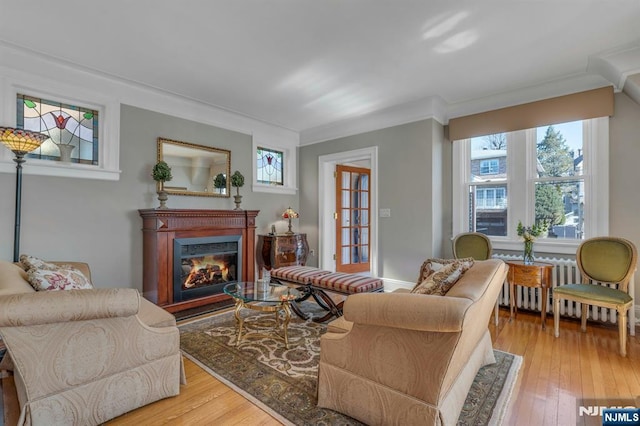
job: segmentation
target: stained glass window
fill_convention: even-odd
[[[283,168],[283,152],[261,147],[257,147],[257,182],[263,184],[283,186],[284,182],[283,177],[284,173]]]
[[[17,127],[46,134],[50,137],[37,149],[28,155],[29,157],[50,160],[60,160],[64,145],[72,146],[70,161],[78,163],[98,165],[98,151],[99,122],[98,111],[54,101],[18,94],[17,99]]]

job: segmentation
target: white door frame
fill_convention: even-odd
[[[378,276],[378,168],[378,146],[325,155],[319,156],[318,202],[319,208],[319,229],[318,236],[319,258],[319,267],[326,270],[335,271],[335,261],[334,256],[336,248],[335,223],[334,215],[336,207],[335,198],[335,182],[334,174],[336,164],[346,163],[355,161],[368,160],[371,166],[370,183],[370,270],[372,276]]]

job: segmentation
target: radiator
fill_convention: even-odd
[[[552,289],[560,285],[581,282],[581,275],[575,260],[569,259],[548,258],[536,257],[536,260],[554,265],[552,273]],[[521,286],[515,286],[515,305],[520,309],[530,310],[540,312],[542,304],[541,289]],[[587,319],[615,324],[617,320],[616,310],[589,306],[587,312]],[[581,318],[581,304],[572,301],[560,300],[560,315],[575,318]],[[510,307],[508,284],[506,280],[498,300],[500,305]],[[522,260],[522,256],[501,254],[494,254],[494,258],[505,260]],[[553,315],[552,291],[548,291],[547,314]],[[632,325],[631,319],[635,320],[633,306],[630,310],[630,318],[629,325]],[[633,295],[633,278],[628,291]]]

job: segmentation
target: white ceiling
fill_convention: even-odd
[[[153,0],[84,2],[68,0],[46,1],[0,0],[0,41],[50,56],[59,60],[213,105],[302,133],[381,111],[425,103],[444,111],[444,118],[550,96],[612,84],[621,90],[627,76],[640,71],[640,0],[427,1],[395,0],[212,0],[168,1]]]

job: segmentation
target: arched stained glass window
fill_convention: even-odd
[[[284,183],[283,156],[283,152],[261,147],[257,147],[257,183],[282,186]]]
[[[17,99],[17,127],[46,134],[50,137],[37,149],[28,155],[29,157],[50,160],[60,160],[60,145],[69,145],[74,147],[71,156],[71,162],[98,165],[99,141],[99,122],[98,111],[54,101],[18,94]]]

